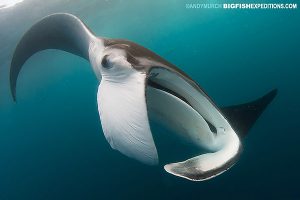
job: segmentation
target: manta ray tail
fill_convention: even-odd
[[[27,59],[37,52],[42,50],[49,49],[58,49],[69,52],[82,57],[88,60],[89,58],[89,47],[90,43],[95,37],[92,33],[84,24],[84,23],[74,16],[70,14],[61,13],[63,14],[56,14],[50,15],[46,17],[31,27],[31,29],[27,31],[18,44],[14,53],[13,58],[11,63],[10,74],[10,81],[11,91],[14,101],[16,101],[16,87],[18,75]]]

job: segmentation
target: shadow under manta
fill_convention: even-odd
[[[27,31],[18,44],[14,53],[10,69],[10,85],[13,98],[16,102],[16,88],[18,75],[27,59],[37,52],[48,49],[58,49],[72,53],[90,61],[93,70],[100,82],[97,95],[98,109],[104,135],[112,148],[117,150],[129,157],[149,165],[155,165],[159,163],[160,149],[156,148],[148,118],[169,128],[181,138],[197,149],[204,149],[207,153],[198,154],[193,157],[181,162],[171,163],[164,166],[166,171],[177,176],[196,181],[205,180],[217,176],[231,167],[239,158],[242,146],[241,141],[267,106],[276,95],[277,90],[273,90],[262,97],[252,102],[223,108],[219,108],[201,88],[201,87],[186,74],[178,68],[158,55],[142,46],[130,41],[119,39],[112,39],[95,36],[80,19],[70,14],[62,13],[47,16],[35,24]]]

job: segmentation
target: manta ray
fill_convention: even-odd
[[[171,174],[193,181],[203,181],[214,177],[226,171],[236,163],[241,153],[242,146],[241,142],[257,119],[277,94],[278,90],[274,89],[255,101],[226,107],[218,107],[214,102],[194,80],[177,67],[152,51],[134,42],[122,39],[114,39],[103,37],[96,37],[92,31],[76,16],[65,13],[57,13],[45,17],[32,26],[25,34],[17,45],[12,60],[10,68],[10,85],[13,98],[16,102],[16,88],[18,76],[24,64],[33,54],[46,49],[59,49],[77,55],[89,61],[94,72],[100,83],[98,89],[97,98],[99,114],[104,135],[111,147],[129,157],[148,165],[157,165],[159,161],[159,152],[154,141],[149,122],[149,112],[154,113],[154,117],[167,126],[171,126],[175,134],[179,134],[196,147],[205,149],[209,152],[201,154],[183,161],[166,164],[163,168]]]

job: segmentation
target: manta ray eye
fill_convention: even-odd
[[[102,60],[101,64],[104,68],[108,69],[112,67],[111,63],[109,62],[108,55],[105,55]]]

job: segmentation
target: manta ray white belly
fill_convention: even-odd
[[[147,112],[145,96],[144,92],[145,86],[145,75],[138,72],[134,72],[129,75],[121,75],[126,77],[120,77],[117,79],[104,76],[101,81],[98,92],[98,106],[99,112],[104,134],[111,147],[118,150],[129,157],[136,159],[146,164],[153,165],[158,163],[158,156],[150,128]]]

